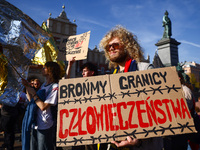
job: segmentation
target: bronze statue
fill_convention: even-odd
[[[162,25],[164,28],[163,38],[170,38],[172,36],[171,27],[171,21],[169,17],[168,16],[168,12],[166,11],[164,16],[163,17],[163,24]]]

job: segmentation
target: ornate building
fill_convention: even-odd
[[[183,68],[185,73],[191,77],[189,78],[193,78],[190,80],[194,80],[189,82],[195,82],[191,84],[195,84],[194,86],[198,88],[200,88],[200,64],[197,64],[197,63],[193,61],[194,62],[184,62],[186,63],[182,64],[182,68]]]
[[[56,42],[57,47],[59,48],[59,45],[62,38],[67,36],[76,35],[77,33],[77,25],[76,25],[74,20],[73,24],[67,17],[67,15],[65,11],[65,6],[62,6],[63,9],[59,16],[56,18],[52,18],[50,12],[50,16],[47,20],[47,26],[52,34]],[[81,76],[81,72],[80,68],[82,64],[89,61],[97,65],[99,73],[100,74],[110,73],[110,70],[108,70],[108,64],[106,64],[104,53],[105,52],[100,52],[96,46],[92,51],[89,47],[88,51],[88,55],[87,60],[76,61],[74,65],[72,67],[71,73],[71,77],[79,77]]]
[[[49,16],[50,15],[48,19],[46,20],[46,24],[49,30],[53,37],[57,47],[58,47],[59,50],[59,47],[61,39],[68,36],[75,35],[77,34],[77,26],[74,20],[72,23],[67,17],[67,15],[65,11],[65,6],[62,6],[62,11],[58,17],[54,18],[51,17],[52,14],[50,12]],[[80,69],[84,62],[91,62],[95,64],[98,68],[98,73],[99,75],[108,74],[111,72],[108,68],[108,64],[107,64],[105,59],[104,52],[98,50],[98,49],[95,45],[95,47],[93,50],[89,48],[88,49],[87,59],[85,60],[76,61],[73,65],[72,67],[70,76],[71,78],[80,77],[82,76],[82,72]],[[42,75],[42,66],[40,65],[32,65],[29,70],[29,75],[28,80],[30,80],[34,78],[36,78],[40,79],[41,82],[44,82],[44,78]],[[65,63],[68,64],[68,62]]]
[[[65,6],[62,6],[63,9],[59,16],[57,18],[53,18],[51,17],[51,13],[48,15],[50,15],[46,22],[47,22],[47,26],[49,29],[49,30],[52,34],[58,47],[59,47],[60,41],[63,37],[74,35],[76,35],[77,31],[77,25],[74,23],[70,22],[70,21],[67,17],[67,15],[65,11]]]

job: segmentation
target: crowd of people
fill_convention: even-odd
[[[20,130],[22,131],[22,150],[49,150],[60,149],[56,145],[56,112],[58,100],[58,83],[61,78],[60,73],[60,68],[58,64],[54,62],[47,62],[44,66],[42,73],[45,78],[45,82],[41,85],[40,79],[35,79],[28,81],[22,78],[22,84],[24,85],[24,89],[19,101],[21,118],[21,126]],[[100,49],[104,50],[106,58],[109,62],[109,66],[115,68],[113,74],[127,72],[146,70],[154,68],[152,64],[143,61],[143,52],[141,47],[137,40],[136,36],[125,28],[118,25],[112,29],[104,36],[100,42]],[[77,146],[72,147],[73,150],[81,149],[82,150],[118,150],[161,150],[187,150],[189,144],[192,150],[198,150],[199,144],[194,142],[187,137],[190,137],[187,134],[183,135],[176,135],[164,137],[157,137],[142,139],[142,140],[127,136],[126,140],[120,141],[112,141],[111,143]],[[1,110],[1,130],[4,131],[4,147],[9,150],[13,150],[13,147],[15,135],[15,127],[19,110],[17,103],[16,107],[2,105]],[[187,103],[192,114],[195,107],[194,97],[191,90],[184,84],[184,80],[180,73],[178,73],[182,86]],[[83,77],[98,76],[97,66],[90,62],[86,62],[81,68]],[[76,60],[76,57],[72,57],[68,64],[64,78],[66,79],[70,78],[71,67]]]
[[[3,104],[1,104],[1,108],[0,127],[0,131],[3,131],[4,135],[4,142],[2,146],[0,147],[4,148],[7,148],[8,150],[12,150],[14,145],[15,137],[15,133],[20,133],[22,128],[22,122],[26,109],[26,107],[28,103],[28,101],[26,93],[26,88],[24,88],[19,97],[18,103],[13,107],[14,106],[10,106]],[[30,86],[36,90],[39,90],[41,83],[39,79],[35,79],[35,78],[28,81],[30,82]],[[21,139],[20,140],[21,142]]]

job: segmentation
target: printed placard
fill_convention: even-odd
[[[57,126],[57,146],[71,146],[92,144],[99,143],[106,143],[114,140],[116,141],[125,140],[127,136],[129,136],[140,139],[170,135],[182,134],[196,132],[192,118],[185,99],[183,95],[182,87],[179,80],[175,67],[167,67],[165,68],[153,69],[145,71],[139,71],[92,77],[60,80],[59,85],[58,119]]]
[[[90,31],[87,32],[82,34],[66,37],[62,39],[59,47],[58,58],[59,61],[67,61],[73,57],[76,56],[76,60],[80,60],[87,59],[87,55],[89,42],[90,36]]]

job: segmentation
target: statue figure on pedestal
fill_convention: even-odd
[[[164,28],[163,38],[170,38],[172,36],[171,27],[171,21],[169,17],[168,16],[168,12],[166,11],[164,16],[163,17],[163,24],[162,25]]]

